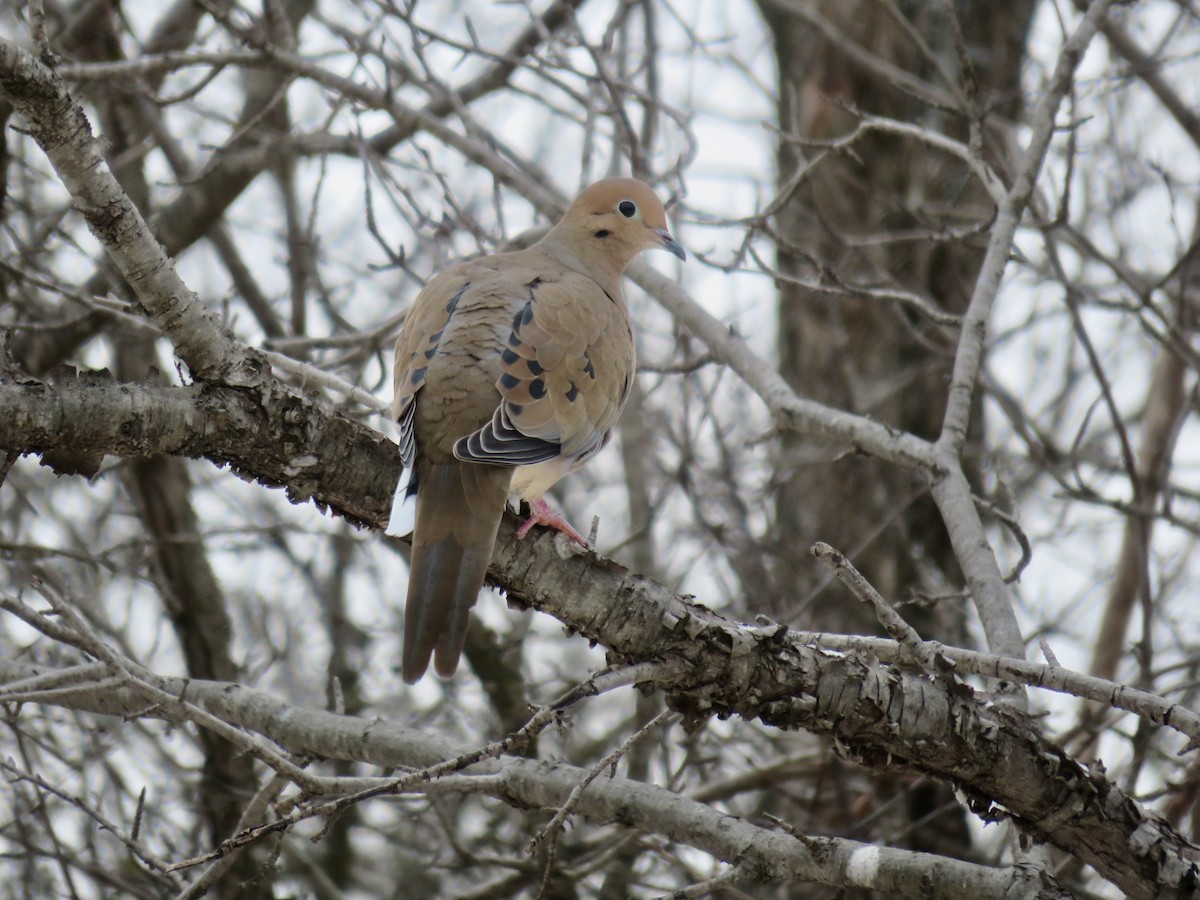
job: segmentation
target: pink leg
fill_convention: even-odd
[[[562,532],[578,543],[586,547],[588,542],[562,517],[553,511],[543,499],[530,500],[531,515],[517,530],[517,539],[523,539],[534,526],[539,524],[548,526]]]

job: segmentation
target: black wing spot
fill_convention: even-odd
[[[437,353],[439,347],[435,344],[425,351],[424,355],[427,360],[432,360]]]
[[[510,373],[506,372],[501,375],[499,381],[500,385],[505,389],[511,390],[520,384],[520,379]]]
[[[532,359],[528,361],[528,367],[532,376],[538,376],[544,373],[544,368],[535,360]]]
[[[539,377],[529,382],[529,394],[535,400],[541,399],[546,393],[546,386],[544,380]]]
[[[472,283],[468,282],[460,287],[454,294],[448,302],[445,309],[448,314],[453,314],[463,295],[470,287]]]
[[[566,393],[566,399],[572,403],[576,400],[580,393],[579,389],[573,380],[570,384],[570,388]]]
[[[427,370],[425,366],[412,371],[411,380],[412,384],[416,385],[421,383],[424,379]]]
[[[596,380],[596,374],[590,355],[585,351],[584,357],[586,361],[586,364],[583,370],[592,380]]]
[[[515,324],[514,327],[517,327],[529,324],[533,319],[534,314],[532,301],[529,301],[520,313],[519,322],[519,326]]]
[[[510,335],[509,341],[509,345],[513,347],[518,347],[522,345],[522,342],[514,327],[513,331]]]
[[[536,289],[545,280],[540,276],[535,276],[526,286],[532,291]]]
[[[434,333],[428,337],[428,341],[432,344],[438,344],[442,338],[444,332],[444,328]]]
[[[503,365],[511,365],[517,362],[521,358],[514,350],[507,348],[502,353],[501,357]]]

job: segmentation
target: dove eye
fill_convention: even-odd
[[[623,200],[618,204],[617,209],[621,215],[627,218],[632,218],[636,216],[638,211],[637,205],[633,201],[627,200]]]

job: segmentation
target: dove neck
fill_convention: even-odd
[[[611,297],[621,302],[621,280],[627,261],[610,252],[597,252],[593,249],[579,246],[579,242],[571,240],[569,235],[559,234],[560,229],[554,229],[538,243],[542,250],[568,269],[591,278]]]

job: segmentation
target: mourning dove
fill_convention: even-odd
[[[400,430],[399,445],[406,472],[398,485],[388,533],[406,535],[411,520],[413,535],[410,577],[405,614],[402,675],[410,685],[422,677],[433,653],[438,675],[452,676],[464,645],[469,613],[482,586],[509,493],[529,503],[533,513],[517,533],[522,538],[534,524],[549,524],[585,543],[541,498],[550,487],[605,446],[629,394],[635,367],[635,349],[620,281],[625,267],[644,249],[663,248],[684,260],[685,252],[668,230],[664,206],[649,187],[633,179],[602,180],[585,189],[544,239],[525,250],[492,255],[456,264],[432,278],[414,300],[396,344],[393,413]]]

